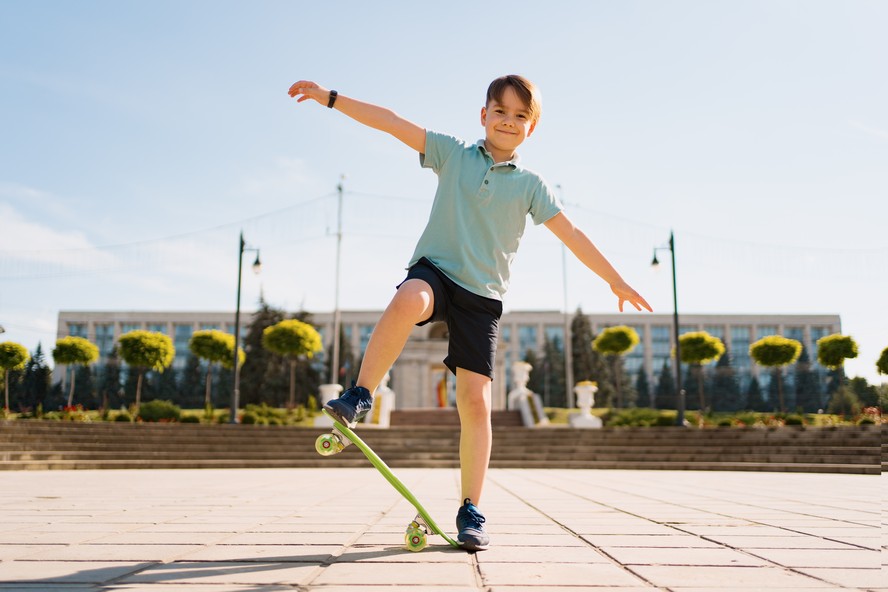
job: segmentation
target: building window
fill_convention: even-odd
[[[721,325],[714,326],[710,325],[705,327],[704,330],[711,335],[725,342],[725,327]]]
[[[114,346],[114,325],[109,323],[95,324],[96,340],[96,344],[99,350],[100,356],[103,360],[110,354]]]
[[[134,331],[141,329],[141,323],[121,323],[121,335]]]
[[[359,348],[360,354],[362,357],[366,349],[373,331],[376,325],[370,324],[359,324],[359,331],[360,341]]]
[[[183,364],[190,351],[188,346],[193,330],[192,324],[174,324],[174,335],[175,361],[179,364]]]
[[[652,365],[655,372],[659,372],[662,368],[664,364],[669,363],[671,368],[671,354],[672,344],[671,339],[672,327],[667,325],[654,325],[650,327],[651,335],[651,355]]]
[[[201,323],[200,326],[200,330],[219,330],[219,324],[217,323]]]
[[[558,349],[564,350],[564,328],[561,326],[555,326],[549,325],[545,327],[545,338],[551,343],[557,345]]]
[[[757,340],[767,336],[778,335],[778,331],[777,326],[773,325],[762,325],[757,327]]]
[[[519,355],[523,360],[529,350],[537,354],[537,325],[519,325],[518,329],[519,341]]]
[[[87,325],[84,323],[68,323],[69,336],[87,338]]]
[[[644,347],[644,326],[634,325],[630,327],[638,334],[639,340],[638,344],[629,352],[624,357],[624,365],[626,372],[630,374],[634,380],[639,369],[643,367],[645,354]]]
[[[147,326],[147,330],[150,332],[156,332],[164,334],[168,333],[167,332],[167,323],[149,323]]]

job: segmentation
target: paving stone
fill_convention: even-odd
[[[878,586],[882,586],[886,584],[884,571],[878,568],[852,569],[824,568],[798,568],[798,571],[824,580],[832,584],[857,587],[860,588],[872,588]]]
[[[318,545],[215,545],[207,547],[202,547],[182,554],[178,557],[184,561],[201,561],[218,562],[222,561],[243,562],[252,562],[256,561],[265,562],[323,563],[332,559],[334,555],[342,550],[342,546],[330,545],[326,546]]]
[[[787,567],[834,568],[878,568],[880,564],[880,555],[878,551],[856,549],[842,550],[831,549],[829,550],[807,549],[802,552],[790,549],[751,549],[750,553]]]
[[[467,564],[439,563],[410,563],[410,569],[396,567],[387,563],[351,562],[353,563],[337,563],[325,568],[317,578],[309,583],[313,585],[335,584],[340,585],[414,585],[445,582],[450,586],[475,587],[475,573],[473,567]]]
[[[276,584],[298,585],[307,582],[318,570],[320,564],[281,563],[276,561],[264,562],[207,562],[179,561],[173,563],[154,565],[135,575],[123,579],[121,583],[146,584],[150,583],[201,584],[257,584],[261,585]]]
[[[342,563],[350,562],[389,563],[459,563],[471,564],[473,556],[463,550],[454,548],[448,544],[431,545],[420,552],[412,552],[402,546],[387,546],[383,545],[369,546],[352,546],[339,556],[335,558],[335,562]],[[486,551],[480,555],[488,553]]]
[[[101,583],[113,580],[147,567],[151,563],[131,562],[84,561],[5,561],[0,564],[0,583],[33,583],[43,585],[69,583]]]
[[[584,585],[637,586],[644,583],[635,576],[618,566],[610,564],[591,564],[553,563],[480,563],[479,568],[485,585],[497,586],[518,585],[560,585],[567,586]]]
[[[86,561],[100,557],[107,561],[131,561],[162,562],[171,561],[200,548],[200,545],[72,545],[68,546],[53,546],[22,558],[28,560],[51,561]]]
[[[741,552],[725,548],[688,549],[684,548],[643,548],[621,547],[610,547],[601,549],[623,565],[656,565],[689,566],[763,566],[771,564],[766,560],[757,558]]]
[[[494,563],[612,563],[609,559],[590,546],[576,547],[547,547],[543,546],[529,547],[519,547],[494,546],[487,550],[476,554],[477,561],[481,564]]]
[[[631,566],[631,570],[653,584],[670,588],[699,587],[711,590],[718,590],[726,584],[739,588],[745,588],[758,591],[769,590],[773,587],[802,588],[817,588],[830,587],[830,585],[805,575],[774,567],[719,567],[697,566],[647,566]]]

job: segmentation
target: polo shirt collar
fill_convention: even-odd
[[[520,157],[518,153],[516,152],[511,160],[506,162],[496,163],[492,166],[497,167],[509,167],[516,169],[519,167]],[[494,159],[484,145],[485,139],[481,139],[476,142],[476,145],[480,150],[483,155],[491,160]]]

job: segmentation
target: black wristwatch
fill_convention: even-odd
[[[338,94],[336,90],[331,90],[329,96],[327,107],[332,109],[337,98]]]

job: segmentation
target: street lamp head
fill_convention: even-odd
[[[659,267],[659,262],[657,258],[656,251],[657,250],[654,250],[652,262],[651,263],[651,267],[655,268],[655,269]]]
[[[253,272],[258,275],[261,271],[261,263],[259,255],[259,251],[257,249],[257,253],[256,258],[252,266]]]

